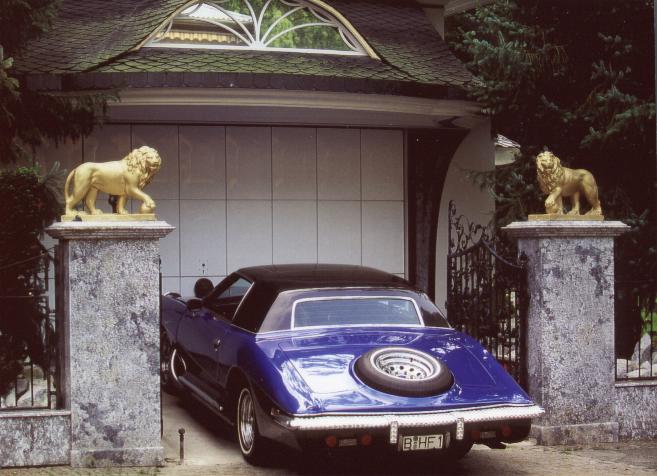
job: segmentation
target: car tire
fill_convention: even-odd
[[[178,380],[179,376],[184,374],[187,368],[186,363],[177,348],[171,344],[165,332],[161,336],[161,361],[160,365],[161,387],[168,393],[176,395],[180,395],[184,388]]]
[[[355,363],[355,371],[359,378],[367,385],[377,390],[391,394],[410,397],[424,397],[439,394],[448,390],[453,385],[453,376],[447,365],[439,359],[428,354],[414,349],[399,347],[383,347],[370,350],[358,358]]]
[[[244,386],[240,390],[236,406],[236,429],[238,442],[243,458],[250,464],[259,466],[264,464],[266,460],[268,446],[265,438],[260,435],[258,428],[255,409],[256,405],[252,391],[248,387]]]
[[[172,377],[169,370],[173,348],[165,331],[161,331],[160,336],[160,371],[161,385],[162,389],[169,393],[175,393],[175,388],[173,384]]]

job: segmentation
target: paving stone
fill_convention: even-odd
[[[491,450],[477,445],[464,460],[450,464],[430,459],[425,462],[413,462],[397,463],[381,458],[353,458],[349,461],[328,461],[317,459],[302,461],[300,466],[288,461],[287,465],[279,464],[264,468],[253,467],[245,463],[231,463],[208,466],[179,465],[171,461],[163,468],[132,468],[76,469],[65,467],[10,469],[0,470],[0,476],[130,476],[134,475],[155,476],[209,476],[213,475],[232,476],[327,475],[437,475],[449,476],[464,475],[546,476],[563,475],[591,476],[610,475],[654,475],[657,471],[657,441],[593,447],[544,447],[523,443],[509,446],[506,450]]]

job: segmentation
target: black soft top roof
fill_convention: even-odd
[[[251,281],[253,285],[235,317],[235,323],[240,327],[253,332],[258,332],[265,316],[280,293],[286,291],[310,289],[353,288],[386,288],[416,291],[407,281],[399,277],[373,268],[351,265],[319,264],[290,264],[286,265],[273,265],[250,267],[240,269],[235,273]]]
[[[347,287],[385,287],[413,289],[407,281],[397,276],[372,268],[353,265],[325,264],[287,264],[285,265],[270,265],[242,268],[236,272],[254,283],[261,284],[277,292],[288,290],[301,289]]]

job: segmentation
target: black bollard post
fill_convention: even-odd
[[[179,464],[183,464],[184,460],[184,439],[185,429],[181,427],[178,431],[180,438],[180,457],[178,465]]]

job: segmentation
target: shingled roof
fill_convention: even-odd
[[[445,96],[452,90],[460,90],[472,77],[462,64],[452,55],[419,6],[414,3],[376,0],[329,0],[330,4],[348,19],[382,59],[362,57],[240,50],[166,49],[136,48],[183,4],[185,0],[90,0],[83,2],[64,0],[51,29],[39,39],[29,44],[15,62],[17,72],[31,77],[30,87],[49,89],[78,89],[116,87],[247,87],[359,91],[414,95]]]

